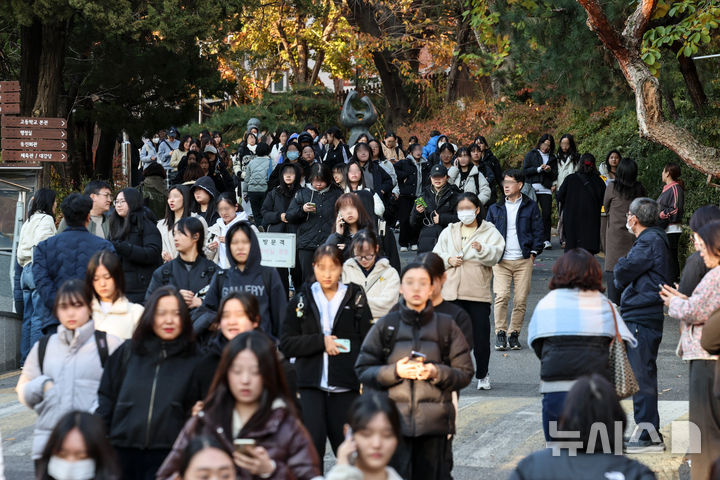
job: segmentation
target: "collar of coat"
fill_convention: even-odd
[[[430,323],[434,317],[434,310],[431,299],[428,301],[424,309],[419,312],[406,306],[404,299],[399,301],[400,309],[400,314],[403,321],[404,322],[412,326],[416,326],[420,327]]]
[[[93,320],[89,320],[88,322],[74,330],[70,330],[62,325],[59,325],[57,330],[58,338],[61,342],[69,346],[70,350],[78,350],[94,333],[95,328]]]

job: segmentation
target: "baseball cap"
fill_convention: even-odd
[[[448,175],[448,171],[446,167],[445,166],[440,164],[436,164],[431,168],[430,175],[431,177],[442,176],[446,176]]]
[[[217,148],[211,145],[207,145],[204,150],[205,153],[210,153],[217,154]]]

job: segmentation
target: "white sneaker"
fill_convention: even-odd
[[[408,248],[406,247],[400,247],[400,252],[408,252]]]
[[[411,245],[411,249],[412,251],[416,251],[418,250],[418,246],[416,245]]]
[[[552,249],[552,245],[550,241],[545,241],[544,244],[544,249],[546,250],[550,250]]]
[[[490,390],[491,388],[489,377],[489,375],[481,379],[478,379],[477,385],[477,389],[480,390]]]

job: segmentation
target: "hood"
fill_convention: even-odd
[[[236,223],[243,223],[247,228],[244,229],[245,233],[249,235],[251,243],[251,246],[247,262],[244,271],[247,272],[251,271],[260,267],[261,257],[261,253],[259,241],[255,233],[250,224],[246,221],[240,221]],[[228,246],[228,253],[227,258],[231,269],[236,269],[236,262],[230,252]],[[226,237],[226,245],[230,245],[232,238]]]
[[[191,188],[190,193],[192,194],[196,188],[201,188],[210,194],[214,201],[218,195],[218,193],[213,180],[210,176],[203,176],[196,180],[194,185]]]
[[[327,193],[333,186],[334,185],[329,185],[325,188],[321,190],[318,190],[313,187],[312,183],[307,183],[306,186],[309,190],[319,193]]]
[[[216,221],[215,225],[219,230],[221,232],[226,233],[229,228],[236,223],[240,221],[248,221],[248,217],[247,212],[243,211],[241,212],[237,212],[235,217],[229,224],[225,224],[223,219],[220,216]]]
[[[414,327],[420,327],[430,322],[434,316],[434,309],[432,303],[429,299],[425,307],[421,313],[407,307],[403,298],[401,298],[398,303],[400,307],[399,309],[403,322],[404,322]]]
[[[425,157],[421,157],[420,161],[416,163],[423,164],[428,162],[428,161]],[[406,157],[406,159],[412,161],[410,162],[415,162],[415,160],[410,153]]]

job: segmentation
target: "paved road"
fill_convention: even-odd
[[[458,431],[454,444],[455,471],[455,479],[505,479],[519,460],[532,451],[542,448],[544,443],[541,422],[541,398],[539,394],[539,362],[532,351],[526,347],[526,327],[520,336],[524,347],[521,351],[492,352],[490,363],[491,391],[476,391],[474,383],[460,393]],[[27,479],[32,477],[32,463],[30,457],[30,442],[35,414],[18,403],[14,390],[18,372],[11,372],[0,376],[0,426],[7,479]],[[664,336],[659,355],[660,416],[666,440],[670,446],[670,422],[687,418],[687,367],[673,354],[679,335],[676,321],[666,319]],[[653,468],[661,479],[687,478],[687,467],[682,465],[684,450],[677,454],[667,452],[662,455],[639,455],[635,457]],[[553,262],[562,253],[556,248],[541,255],[536,262],[526,321],[539,299],[546,293]],[[626,400],[623,404],[631,421],[632,403]],[[411,260],[412,254],[402,254],[404,261]],[[330,454],[325,462],[333,462]]]

